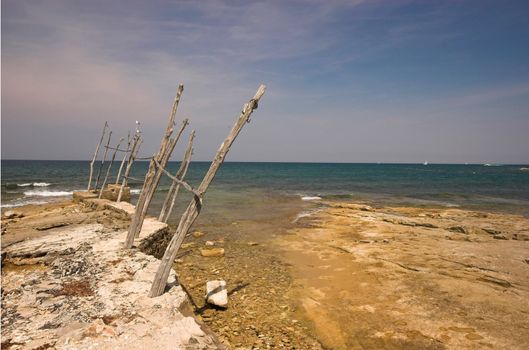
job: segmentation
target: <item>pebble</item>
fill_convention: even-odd
[[[201,237],[205,235],[206,234],[200,231],[196,231],[192,233],[193,237],[197,238]]]

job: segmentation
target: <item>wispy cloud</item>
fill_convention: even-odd
[[[351,133],[364,142],[379,138],[381,123],[393,123],[402,134],[388,134],[372,154],[373,161],[383,160],[385,151],[400,146],[408,152],[413,146],[408,129],[425,115],[429,115],[433,129],[451,115],[481,114],[490,103],[527,94],[529,76],[520,75],[514,79],[467,83],[455,76],[451,82],[444,72],[465,63],[468,52],[458,46],[467,33],[461,23],[461,13],[471,13],[465,2],[365,1],[262,1],[240,2],[218,1],[128,1],[126,7],[118,2],[49,0],[42,2],[6,0],[2,2],[2,153],[6,157],[86,158],[92,150],[95,136],[104,120],[110,120],[116,132],[124,134],[136,119],[144,122],[147,154],[156,147],[177,84],[182,81],[186,86],[179,116],[191,118],[193,127],[198,131],[196,159],[209,159],[243,103],[263,81],[270,87],[252,126],[241,137],[242,147],[234,148],[233,159],[245,159],[298,160],[309,154],[317,160],[356,160],[336,150],[360,146],[346,136]],[[265,144],[269,134],[277,135],[274,145]],[[27,133],[35,128],[39,134]],[[73,139],[66,134],[80,135]]]

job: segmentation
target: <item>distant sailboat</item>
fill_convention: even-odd
[[[426,166],[427,164],[428,166],[428,161],[426,161],[422,164]]]

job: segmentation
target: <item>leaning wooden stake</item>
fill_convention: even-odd
[[[96,149],[92,160],[90,163],[90,167],[89,180],[88,184],[87,191],[90,191],[91,187],[92,178],[93,174],[93,166],[97,156],[100,146],[103,141],[108,125],[107,121],[106,120],[102,131],[101,139],[96,147]]]
[[[96,179],[95,185],[94,186],[94,190],[97,191],[99,181],[103,166],[106,160],[106,158],[109,147],[112,134],[112,131],[110,131],[109,134],[107,144],[105,148],[104,156],[100,164],[100,165]]]
[[[147,189],[142,211],[138,220],[138,224],[135,235],[135,239],[139,236],[143,223],[144,219],[147,214],[148,209],[163,173],[162,169],[165,169],[167,163],[185,127],[189,124],[188,119],[184,119],[181,126],[176,138],[170,140],[168,145],[164,151],[164,153],[160,162],[155,159],[156,171],[152,180],[151,186]]]
[[[120,180],[121,173],[123,169],[124,165],[126,159],[129,154],[131,143],[130,134],[130,130],[129,130],[127,138],[127,148],[120,165],[117,176],[116,177],[116,181],[115,183],[117,186]]]
[[[120,146],[124,139],[125,138],[120,138],[120,139],[114,151],[106,173],[98,198],[101,199],[103,192],[109,176],[111,168],[115,159],[117,151],[118,151]]]
[[[125,247],[129,249],[132,247],[134,240],[140,233],[143,222],[145,205],[148,207],[147,199],[150,197],[150,193],[157,171],[156,162],[161,163],[168,147],[170,147],[170,137],[174,130],[175,119],[176,113],[184,87],[181,83],[177,89],[177,91],[168,122],[164,136],[163,135],[159,151],[153,157],[150,163],[139,198],[136,204],[135,211],[130,224],[127,237],[125,244]]]
[[[248,103],[244,105],[243,110],[228,136],[221,145],[207,172],[193,198],[182,216],[178,226],[165,252],[153,282],[149,296],[154,297],[159,296],[164,292],[171,267],[177,254],[179,248],[187,232],[198,216],[202,207],[202,199],[207,189],[225,158],[232,144],[246,122],[248,122],[253,110],[257,108],[258,102],[264,93],[266,88],[264,85],[261,85],[253,98]]]
[[[122,197],[123,191],[128,182],[129,175],[133,164],[138,153],[141,145],[143,141],[139,135],[135,135],[134,137],[133,144],[130,155],[127,162],[127,165],[120,190],[118,194],[117,202],[120,202]]]
[[[159,221],[166,223],[171,213],[173,208],[179,191],[180,185],[175,181],[173,181],[167,195],[162,207],[159,217]],[[190,136],[187,147],[184,157],[176,174],[175,173],[175,177],[180,180],[183,180],[187,172],[188,167],[191,159],[193,148],[193,140],[195,136],[195,131],[193,130]]]

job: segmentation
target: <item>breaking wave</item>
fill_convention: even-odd
[[[24,195],[30,197],[38,196],[39,197],[55,197],[68,196],[73,194],[73,192],[71,191],[38,191],[32,190],[34,191],[28,191],[24,192]]]
[[[51,185],[50,183],[42,182],[35,182],[31,183],[27,183],[17,184],[18,187],[46,187]]]
[[[306,201],[320,200],[323,198],[316,196],[303,196],[302,195],[301,200]]]

